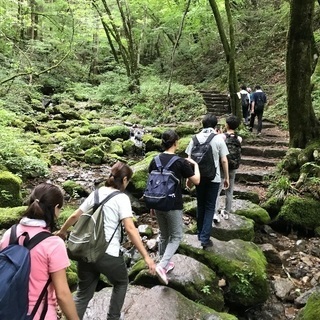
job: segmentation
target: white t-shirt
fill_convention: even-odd
[[[110,239],[120,221],[127,217],[133,218],[131,203],[129,197],[125,193],[121,193],[111,198],[103,207],[104,221],[104,229],[107,243]],[[119,256],[120,245],[121,237],[121,227],[120,224],[115,234],[106,251],[110,255],[117,257]],[[91,208],[94,204],[94,192],[92,192],[87,198],[80,206],[81,211],[85,212]],[[113,192],[117,190],[110,187],[100,187],[99,190],[99,200],[100,202]]]
[[[220,164],[220,158],[221,158],[228,155],[229,154],[228,149],[223,138],[221,134],[216,134],[218,135],[214,136],[210,143],[212,150],[213,155],[216,169],[216,174],[215,179],[211,181],[213,182],[221,183]],[[211,133],[216,133],[215,129],[210,128],[206,128],[196,135],[196,136],[200,144],[205,142]],[[191,151],[193,146],[193,140],[192,138],[188,146],[185,151],[189,156],[191,155]]]

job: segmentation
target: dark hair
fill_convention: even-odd
[[[261,86],[260,85],[256,85],[255,88],[255,90],[260,90],[261,88]]]
[[[215,128],[217,124],[217,120],[216,116],[213,113],[209,113],[205,115],[202,121],[203,128]]]
[[[162,139],[161,146],[162,146],[164,150],[168,150],[169,148],[173,146],[176,141],[179,140],[179,137],[177,133],[173,130],[166,130],[162,135]]]
[[[32,192],[29,198],[28,203],[28,207],[24,215],[25,216],[31,219],[40,219],[45,221],[51,232],[55,230],[55,207],[62,208],[63,204],[63,194],[60,188],[50,183],[42,183],[35,187]]]
[[[227,123],[230,129],[234,130],[238,128],[240,124],[239,118],[233,115],[229,116],[226,120],[226,124]]]
[[[241,85],[241,89],[243,90],[247,90],[247,86],[245,85]]]
[[[121,191],[124,191],[125,188],[123,182],[124,177],[127,177],[128,181],[130,180],[133,174],[133,172],[131,168],[126,164],[122,162],[119,161],[112,166],[110,175],[105,184],[106,186],[111,187],[112,187]]]

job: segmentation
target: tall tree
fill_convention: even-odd
[[[221,16],[216,0],[209,0],[210,5],[215,19],[220,37],[223,47],[225,55],[226,60],[229,67],[229,76],[228,83],[231,102],[232,113],[241,119],[242,117],[240,107],[240,101],[237,95],[237,93],[239,90],[237,75],[236,71],[235,56],[235,47],[234,30],[229,0],[225,0],[225,7],[227,15],[228,20],[229,32],[229,41],[227,35],[227,34],[223,25],[222,17]]]
[[[320,130],[320,126],[313,109],[311,95],[311,78],[313,70],[313,32],[314,0],[292,0],[290,10],[290,21],[287,45],[286,75],[287,85],[288,117],[290,141],[290,146],[304,148],[309,141],[319,137]]]

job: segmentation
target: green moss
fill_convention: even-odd
[[[143,143],[145,144],[145,148],[146,152],[158,150],[158,151],[162,151],[161,142],[161,140],[154,137],[150,134],[145,134],[142,139]]]
[[[14,224],[18,223],[25,212],[27,208],[26,206],[19,206],[21,207],[5,208],[0,208],[0,229],[7,229],[11,227]]]
[[[277,218],[278,220],[282,220],[290,225],[294,226],[298,226],[309,229],[314,230],[315,228],[320,226],[320,222],[319,218],[320,214],[320,202],[311,198],[306,197],[302,198],[297,196],[289,196],[285,201]]]
[[[0,207],[13,207],[18,206],[22,204],[21,187],[22,181],[19,177],[8,171],[1,171],[0,174]]]
[[[269,215],[267,211],[259,206],[257,205],[253,205],[246,209],[236,210],[236,214],[240,215],[253,220],[254,221],[259,224],[268,224],[271,220]]]
[[[319,318],[320,310],[320,292],[316,292],[310,296],[305,306],[300,312],[297,318],[297,320],[314,320]]]
[[[72,197],[87,197],[89,193],[88,192],[83,186],[71,180],[67,180],[62,184],[62,188]]]
[[[122,143],[119,141],[113,141],[111,144],[111,145],[108,151],[110,153],[116,154],[120,156],[122,156],[124,152],[122,147]]]
[[[95,164],[100,164],[102,163],[104,158],[104,154],[103,150],[99,147],[92,147],[85,152],[84,156],[84,160],[86,163]]]
[[[101,129],[100,128],[100,133],[102,136],[110,138],[112,140],[114,140],[118,138],[124,139],[124,140],[129,138],[130,134],[130,129],[126,126],[113,126]]]
[[[265,202],[260,206],[267,211],[272,218],[276,217],[280,211],[283,204],[283,200],[278,198],[279,197],[271,197]]]

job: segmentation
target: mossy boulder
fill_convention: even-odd
[[[175,263],[175,268],[168,274],[169,282],[168,286],[178,291],[188,298],[194,301],[197,301],[205,305],[218,311],[223,310],[224,305],[224,301],[222,292],[218,285],[218,278],[212,270],[202,263],[192,258],[185,256],[186,255],[175,254],[171,261]],[[139,271],[135,276],[132,284],[140,285],[157,284],[159,280],[151,275],[145,270],[144,265],[140,263],[139,266]],[[138,272],[137,268],[135,268],[135,272]]]
[[[93,164],[100,164],[103,162],[104,156],[104,151],[99,147],[92,147],[85,152],[84,156],[84,160],[86,163]]]
[[[143,143],[144,143],[146,152],[155,151],[162,151],[161,142],[161,140],[157,138],[156,138],[150,134],[145,134],[142,139]]]
[[[280,166],[284,169],[289,172],[293,172],[299,170],[300,166],[299,167],[298,157],[301,153],[302,155],[302,149],[298,148],[290,148],[286,153],[286,154],[283,160],[281,161]]]
[[[320,213],[320,201],[316,200],[312,198],[295,196],[290,196],[286,198],[286,199],[276,219],[282,221],[286,222],[288,225],[301,227],[305,229],[313,230],[320,226],[320,219],[319,221]]]
[[[81,185],[76,182],[71,180],[66,180],[62,185],[62,187],[65,191],[67,193],[72,197],[87,197],[89,194],[89,192]]]
[[[116,125],[118,126],[113,126],[105,128],[100,129],[100,133],[102,136],[110,138],[112,140],[116,140],[114,139],[120,138],[124,140],[128,139],[130,135],[130,131],[129,127],[121,125]]]
[[[305,306],[299,313],[296,319],[299,320],[314,320],[319,318],[320,310],[320,292],[315,292],[317,293],[312,294],[308,300]]]
[[[227,283],[224,297],[226,301],[233,305],[249,307],[265,302],[269,296],[266,269],[267,261],[261,249],[253,243],[237,239],[231,240],[227,242],[211,238],[213,242],[213,246],[203,250],[196,235],[185,234],[184,238],[179,247],[178,252],[190,256],[206,265],[216,272],[221,277],[225,278]]]
[[[268,200],[261,204],[261,207],[266,210],[269,214],[271,218],[275,218],[278,214],[280,211],[283,204],[283,200],[278,198],[279,197],[270,197]]]
[[[18,206],[20,207],[4,208],[0,208],[0,229],[7,229],[11,227],[14,224],[18,223],[25,212],[27,208],[26,206]]]
[[[131,192],[134,196],[141,197],[146,186],[148,175],[148,168],[150,163],[154,156],[159,153],[153,152],[155,153],[150,153],[141,161],[132,166],[133,172],[134,172],[131,180],[127,188],[129,192]]]
[[[8,171],[0,171],[0,207],[11,207],[20,206],[22,203],[21,188],[22,181],[19,177]]]
[[[190,140],[191,140],[192,136],[187,136],[189,137],[186,137],[179,139],[178,146],[176,153],[180,156],[185,157],[187,156],[185,152],[185,150],[189,144]]]
[[[136,151],[136,147],[133,141],[131,140],[125,140],[124,142],[123,140],[122,146],[124,154],[124,155],[128,156],[132,156],[135,155]]]
[[[247,208],[243,209],[236,210],[235,213],[237,214],[253,220],[254,221],[258,224],[262,225],[264,224],[268,224],[271,220],[269,215],[267,211],[263,208],[256,204],[251,203]]]
[[[116,154],[117,155],[122,156],[124,152],[122,145],[122,142],[117,140],[112,142],[108,151],[110,153]]]

